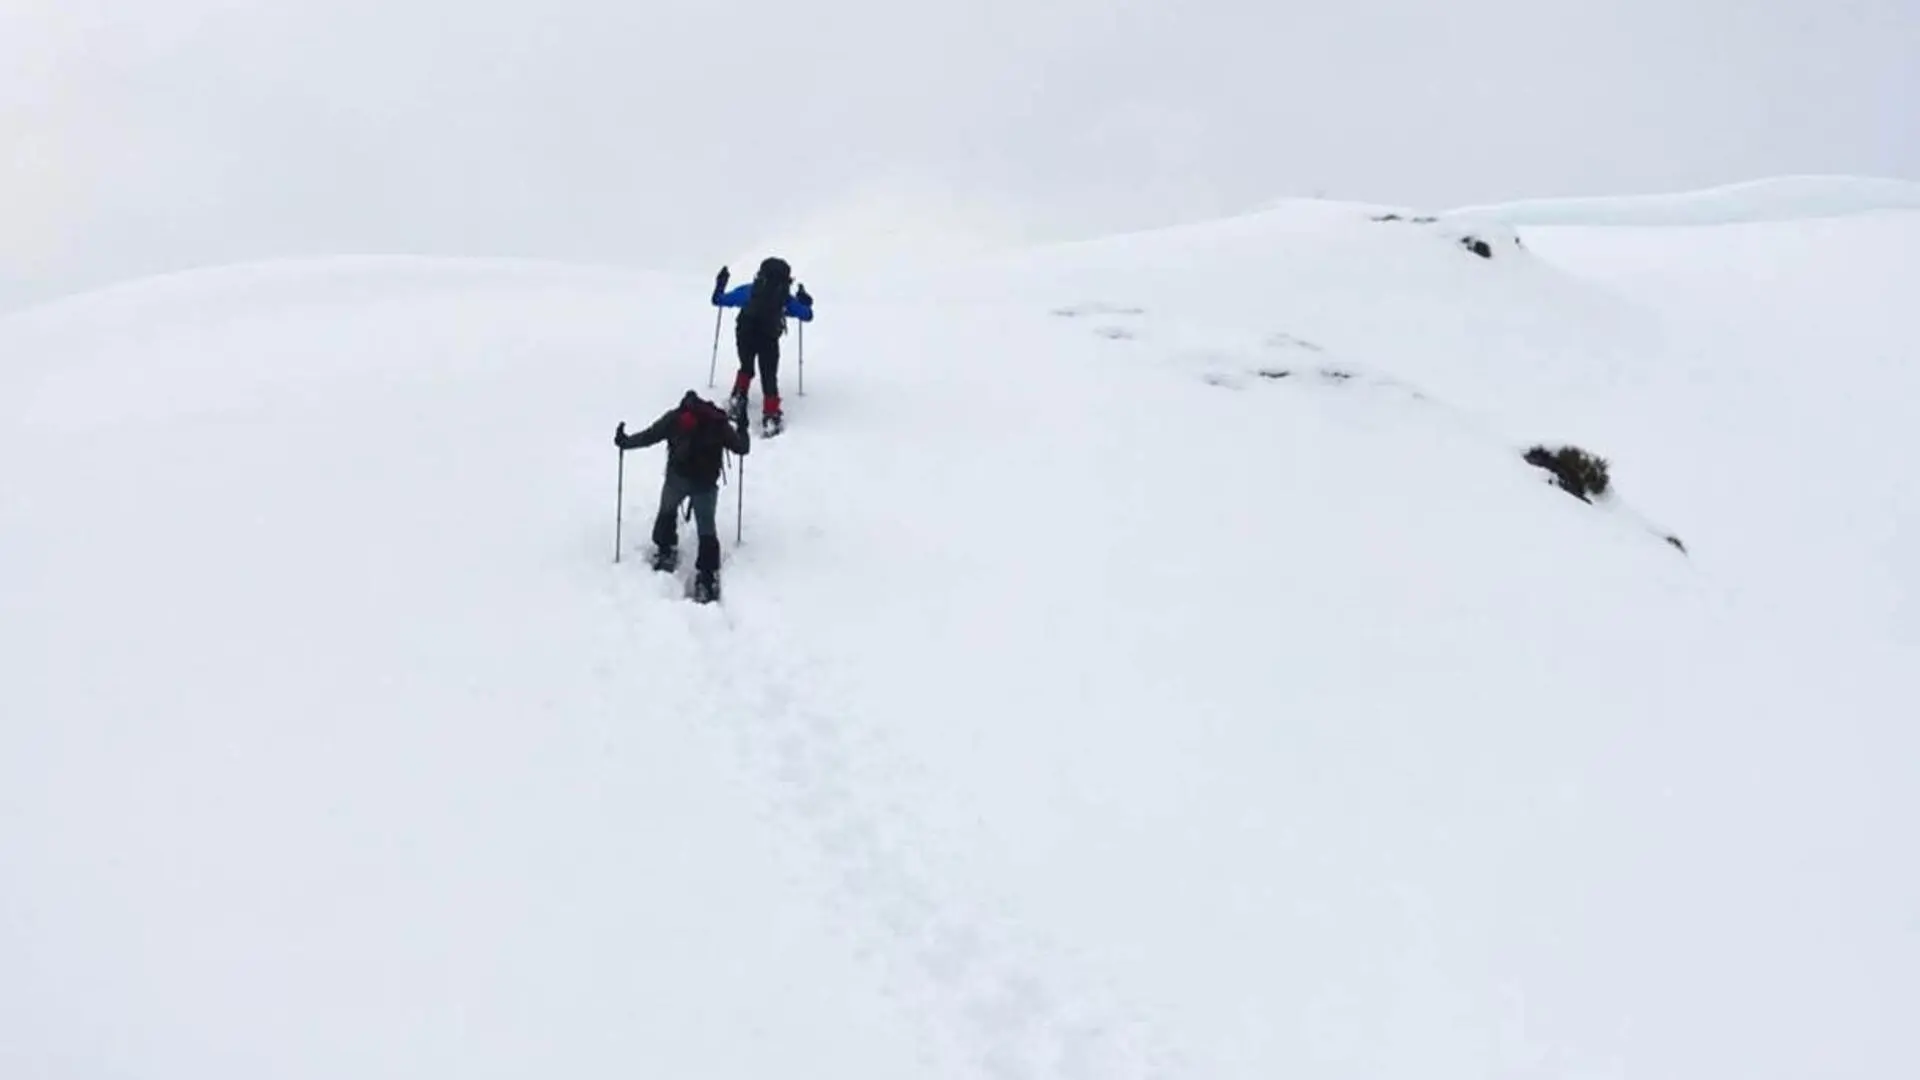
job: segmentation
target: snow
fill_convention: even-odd
[[[624,561],[612,564],[616,420],[638,425],[704,382],[713,325],[705,281],[533,263],[364,258],[212,269],[75,298],[0,323],[0,1076],[1485,1077],[1899,1077],[1920,1068],[1920,877],[1907,853],[1915,807],[1920,491],[1909,477],[1920,214],[1898,212],[1685,229],[1526,226],[1487,260],[1462,251],[1448,223],[1373,222],[1377,208],[1304,202],[1181,229],[815,281],[803,397],[788,342],[789,434],[756,446],[723,502],[727,601],[698,608],[641,559],[661,455],[627,455]],[[1533,441],[1575,441],[1613,459],[1617,495],[1585,506],[1518,459]]]
[[[1694,192],[1623,197],[1540,199],[1456,209],[1447,213],[1450,218],[1495,220],[1512,225],[1549,226],[1695,226],[1782,221],[1801,221],[1813,218],[1920,209],[1920,183],[1898,179],[1844,176],[1798,176],[1769,178]]]

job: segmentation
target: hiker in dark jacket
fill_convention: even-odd
[[[762,380],[764,432],[777,435],[784,426],[778,382],[779,340],[784,334],[788,316],[807,323],[813,320],[812,298],[802,284],[794,292],[791,269],[785,260],[771,256],[763,261],[752,283],[728,290],[730,271],[724,266],[717,275],[711,303],[719,307],[736,307],[741,310],[736,322],[736,343],[740,364],[732,390],[732,409],[737,413],[743,412],[757,363]]]
[[[727,450],[744,456],[751,449],[743,407],[731,415],[689,389],[677,406],[637,434],[627,434],[623,420],[616,428],[615,443],[623,451],[647,447],[665,441],[669,449],[658,511],[651,534],[655,549],[652,565],[656,570],[671,571],[677,567],[677,527],[674,519],[682,504],[690,501],[699,539],[696,561],[695,600],[717,599],[720,553],[716,519],[718,486]]]

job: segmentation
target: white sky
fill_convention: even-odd
[[[1610,0],[1606,2],[1347,0],[1019,0],[672,3],[644,0],[0,0],[0,305],[141,273],[250,258],[344,252],[510,253],[701,269],[775,243],[834,234],[884,243],[889,230],[919,245],[1057,236],[1229,211],[1291,193],[1440,206],[1524,196],[1669,190],[1785,173],[1838,172],[1920,177],[1920,0]]]

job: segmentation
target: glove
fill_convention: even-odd
[[[629,448],[628,443],[629,438],[625,430],[624,420],[617,425],[614,442],[616,446],[624,451]]]
[[[798,287],[796,294],[796,298],[801,304],[811,308],[813,304],[813,299],[803,284]]]
[[[715,288],[716,293],[725,291],[730,280],[730,272],[728,268],[723,266],[718,273],[716,277]]]

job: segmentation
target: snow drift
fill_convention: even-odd
[[[744,459],[744,545],[728,545],[726,603],[698,609],[636,559],[611,564],[615,420],[645,420],[705,380],[708,283],[549,267],[377,261],[231,269],[135,286],[0,320],[0,876],[0,1072],[10,1076],[736,1075],[1077,1077],[1900,1076],[1920,1065],[1919,876],[1902,853],[1916,812],[1912,585],[1916,490],[1908,479],[1917,214],[1679,232],[1528,230],[1513,258],[1478,259],[1438,232],[1369,221],[1369,209],[1300,204],[1243,219],[854,280],[815,280],[803,397],[788,353],[790,432]],[[1520,459],[1540,439],[1577,442],[1613,459],[1617,497],[1588,507]],[[627,460],[629,552],[642,544],[658,456]]]
[[[1844,176],[1803,176],[1766,179],[1695,192],[1619,197],[1542,199],[1460,208],[1443,215],[1451,219],[1497,221],[1516,226],[1696,226],[1783,221],[1920,209],[1920,184],[1905,180]]]

